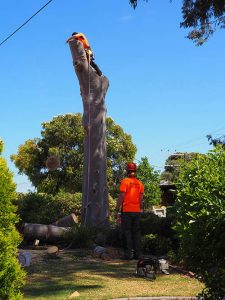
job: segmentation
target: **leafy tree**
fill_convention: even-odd
[[[22,297],[20,290],[22,286],[23,282],[24,275],[25,275],[20,266],[17,257],[18,253],[17,248],[20,242],[21,242],[21,238],[14,225],[18,222],[18,217],[15,211],[15,206],[11,203],[15,195],[15,185],[12,178],[13,178],[12,173],[8,170],[6,162],[1,156],[0,159],[0,213],[1,211],[0,218],[0,299],[6,300],[21,299]],[[0,139],[0,155],[3,149],[3,143]]]
[[[206,136],[209,142],[209,144],[214,146],[215,147],[218,145],[223,145],[221,146],[225,147],[225,135],[223,135],[218,138],[213,138],[212,135],[208,135]]]
[[[126,168],[127,162],[133,161],[136,153],[136,146],[132,143],[132,139],[130,135],[126,134],[121,127],[114,122],[112,118],[106,118],[106,130],[107,138],[106,136],[107,152],[107,175],[109,192],[112,197],[116,197],[118,194],[120,181],[123,179]]]
[[[168,181],[172,183],[176,183],[177,179],[179,175],[180,166],[185,162],[188,162],[192,160],[198,154],[194,153],[185,153],[177,152],[177,153],[170,155],[166,161],[165,166],[165,168],[164,172],[162,172],[161,176],[161,180],[164,180]]]
[[[177,216],[178,220],[176,229],[180,237],[182,257],[187,267],[201,277],[205,284],[206,288],[203,292],[204,299],[218,300],[223,299],[225,292],[225,262],[224,258],[225,248],[225,178],[225,151],[220,145],[217,148],[205,155],[199,155],[190,162],[183,165],[181,169],[177,186],[178,191],[177,198]]]
[[[62,190],[72,193],[82,192],[83,160],[83,143],[84,133],[82,125],[82,115],[78,113],[76,114],[69,114],[56,116],[49,122],[42,123],[41,138],[30,139],[18,147],[18,154],[10,156],[19,170],[19,173],[27,175],[31,182],[36,187],[38,192],[43,192],[55,194]],[[122,166],[128,161],[133,160],[136,152],[136,148],[132,141],[131,136],[125,133],[121,127],[115,123],[109,116],[106,120],[107,150],[107,169],[109,192],[114,193],[115,189],[114,183],[121,177]],[[46,160],[50,157],[57,157],[60,163],[60,167],[55,170],[51,171],[46,167]]]
[[[144,209],[150,209],[152,205],[156,205],[160,203],[161,201],[161,194],[159,186],[159,173],[153,169],[150,165],[147,157],[142,157],[138,166],[137,173],[137,178],[141,180],[144,185],[145,189],[144,194]]]
[[[215,31],[217,27],[221,28],[225,28],[225,0],[183,0],[182,10],[183,20],[180,24],[181,27],[186,28],[192,28],[187,37],[192,40],[198,45],[201,45],[208,40],[208,39]],[[138,0],[129,0],[130,3],[135,9],[138,3]]]
[[[12,155],[11,158],[21,174],[26,174],[34,186],[41,192],[57,193],[62,186],[67,191],[74,192],[81,191],[82,187],[82,180],[83,146],[83,138],[82,121],[80,113],[75,115],[70,114],[54,117],[52,121],[42,123],[42,129],[41,134],[42,138],[38,138],[27,140],[24,144],[19,146],[18,153],[17,155]],[[60,159],[60,168],[54,171],[49,171],[46,166],[46,159],[54,155]]]

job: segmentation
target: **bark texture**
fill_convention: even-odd
[[[82,198],[82,224],[90,226],[97,226],[106,225],[108,222],[108,195],[106,175],[106,114],[105,97],[109,84],[108,79],[104,76],[99,76],[96,72],[89,64],[87,60],[86,53],[81,42],[76,40],[69,42],[69,44],[73,60],[73,63],[80,87],[80,91],[83,103],[83,125],[85,133],[84,142],[84,164]]]
[[[50,242],[57,243],[63,241],[64,237],[64,235],[68,229],[68,228],[59,227],[57,226],[40,224],[24,223],[23,234],[25,240],[30,241],[37,239],[43,242]]]

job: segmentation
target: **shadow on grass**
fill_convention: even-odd
[[[62,254],[61,259],[53,260],[55,259],[48,259],[43,256],[43,260],[38,263],[31,265],[28,270],[28,275],[33,275],[37,274],[41,277],[50,277],[48,276],[58,277],[56,276],[62,277],[62,273],[65,280],[70,280],[75,278],[76,273],[84,272],[96,274],[101,275],[107,274],[108,277],[110,275],[115,278],[128,277],[133,276],[135,273],[137,261],[115,261],[113,260],[109,261],[105,261],[100,259],[86,258],[82,257],[78,257],[72,254]]]
[[[115,261],[106,261],[100,260],[92,262],[88,261],[78,261],[77,259],[76,264],[76,271],[79,272],[84,271],[95,274],[96,275],[100,275],[115,278],[121,278],[136,277],[136,267],[137,261],[131,261],[127,262],[119,261],[121,262]]]
[[[193,283],[188,279],[184,277],[172,276],[159,275],[160,279],[151,283],[147,280],[137,277],[135,273],[137,261],[134,260],[130,261],[115,260],[107,261],[93,258],[89,253],[86,257],[72,250],[67,252],[61,252],[58,259],[51,259],[43,252],[37,251],[32,253],[32,257],[31,266],[27,268],[27,282],[23,289],[24,295],[24,299],[29,300],[62,300],[69,299],[72,293],[77,292],[80,294],[79,299],[109,299],[117,297],[131,296],[145,296],[150,295],[154,296],[160,294],[162,287],[164,287],[164,291],[167,295],[174,294],[190,295],[200,292],[203,287],[198,284]],[[129,287],[129,279],[131,284]]]
[[[99,288],[98,289],[102,287],[101,285],[79,285],[68,283],[62,283],[61,280],[53,281],[55,280],[49,280],[44,282],[40,282],[27,286],[24,287],[23,292],[27,297],[35,297],[33,298],[46,296],[46,297],[50,296],[52,297],[62,295],[69,294],[77,290],[80,292],[87,289],[89,289],[87,290]]]
[[[112,261],[108,262],[100,260],[95,260],[91,258],[87,259],[83,257],[77,257],[73,255],[67,255],[63,254],[60,259],[49,259],[45,256],[42,256],[42,259],[33,263],[27,270],[27,282],[23,289],[23,292],[26,297],[37,299],[37,297],[46,297],[63,296],[67,295],[76,290],[80,291],[79,292],[92,289],[100,289],[104,287],[104,279],[100,278],[96,285],[96,276],[119,278],[135,276],[135,271],[134,264],[120,262],[118,265]]]

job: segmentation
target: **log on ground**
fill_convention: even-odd
[[[52,225],[36,224],[30,223],[26,223],[24,224],[23,235],[25,240],[30,241],[37,239],[43,242],[60,243],[64,238],[65,233],[68,231],[69,227],[66,228]]]
[[[75,225],[76,224],[78,224],[78,220],[77,216],[73,213],[60,219],[53,223],[52,224],[52,225],[62,227],[71,227]]]

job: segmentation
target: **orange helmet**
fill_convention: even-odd
[[[128,163],[127,166],[127,171],[136,171],[137,169],[137,168],[136,164],[132,162],[133,163]]]

